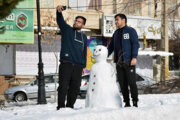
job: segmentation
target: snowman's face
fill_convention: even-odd
[[[101,53],[102,48],[99,46],[100,47],[96,46],[93,53],[93,56],[99,56]]]
[[[97,59],[100,60],[100,59],[105,60],[107,57],[107,53],[108,55],[107,48],[105,46],[100,45],[96,46],[94,50],[93,55],[96,61]]]

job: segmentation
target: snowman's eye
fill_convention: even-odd
[[[96,50],[95,48],[94,51]]]
[[[98,50],[101,51],[101,49]]]

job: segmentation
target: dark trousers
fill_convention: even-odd
[[[59,67],[59,79],[58,96],[58,106],[59,108],[66,107],[70,107],[73,108],[74,106],[74,104],[80,91],[81,79],[82,73],[82,69],[84,69],[80,66],[72,64],[68,62],[61,62],[60,66]],[[67,97],[67,101],[66,106],[65,105],[66,95]]]
[[[122,94],[123,96],[124,102],[129,102],[130,100],[129,95],[129,91],[128,87],[129,85],[130,89],[132,101],[136,101],[137,103],[138,99],[138,92],[136,82],[136,75],[135,66],[130,66],[128,62],[128,65],[127,63],[123,63],[121,64],[117,64],[116,67],[117,71],[117,75],[118,81],[120,85]]]

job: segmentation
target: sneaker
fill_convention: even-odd
[[[133,101],[133,105],[134,107],[138,107],[137,101]]]

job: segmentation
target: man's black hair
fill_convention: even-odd
[[[86,18],[82,16],[78,16],[74,19],[82,18],[80,19],[83,19],[83,23],[85,26],[86,22]]]
[[[114,18],[118,17],[118,15],[121,19],[125,19],[125,23],[127,24],[127,18],[125,14],[124,14],[118,13],[120,14],[116,14]]]

